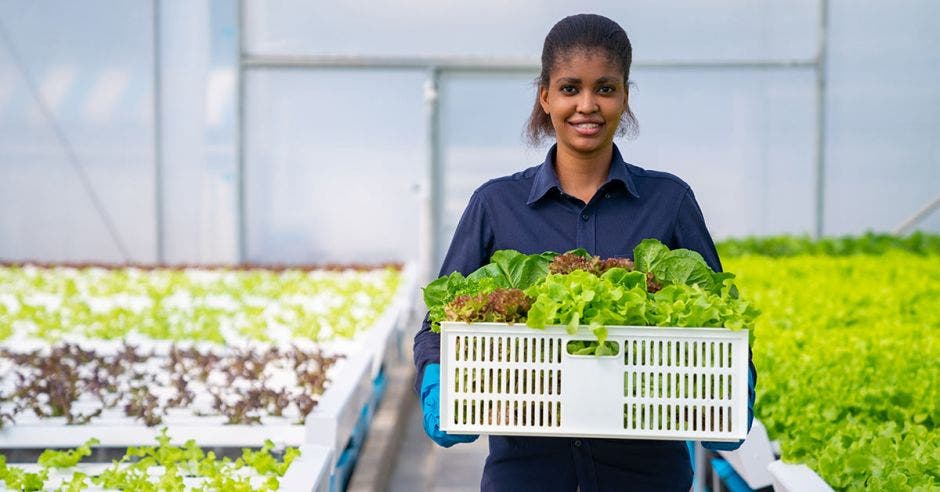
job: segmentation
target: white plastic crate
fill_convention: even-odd
[[[583,326],[572,336],[562,327],[549,327],[543,330],[500,323],[443,323],[441,332],[441,429],[453,433],[687,440],[731,441],[743,439],[747,432],[748,332],[714,328],[608,327],[608,341],[617,345],[616,356],[581,356],[568,354],[567,342],[596,340],[589,327]]]

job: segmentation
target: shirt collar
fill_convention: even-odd
[[[553,189],[561,189],[554,165],[557,143],[549,149],[545,160],[537,169],[526,205],[531,205],[537,202]],[[631,195],[638,198],[639,195],[627,164],[623,159],[619,150],[614,143],[611,164],[607,179],[602,187],[608,186],[612,182],[617,181],[623,184]]]

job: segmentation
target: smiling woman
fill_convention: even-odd
[[[643,239],[656,238],[671,249],[684,248],[697,252],[713,271],[721,271],[720,261],[691,188],[678,177],[628,164],[613,141],[618,132],[635,133],[636,122],[628,104],[632,47],[625,31],[615,22],[599,15],[583,14],[562,18],[545,38],[537,93],[527,129],[532,144],[552,136],[555,142],[542,164],[483,184],[474,192],[458,225],[439,276],[460,272],[465,277],[490,261],[496,251],[510,249],[529,255],[550,251],[562,252],[583,248],[587,253],[605,258],[628,258]],[[491,435],[481,486],[484,491],[522,490],[583,491],[619,490],[652,491],[688,491],[692,480],[689,454],[683,441],[506,436]],[[477,436],[449,434],[440,430],[440,338],[427,319],[415,338],[416,386],[422,401],[425,431],[433,441],[444,447],[475,440]],[[735,449],[741,442],[704,443],[708,449]],[[748,405],[752,408],[756,373],[751,364]]]
[[[629,105],[629,74],[632,61],[632,46],[624,30],[612,20],[599,16],[582,15],[569,17],[555,25],[546,38],[542,55],[542,69],[538,79],[538,92],[528,124],[528,135],[531,143],[539,143],[544,136],[554,136],[557,142],[556,165],[567,167],[575,162],[597,161],[588,167],[605,166],[611,160],[613,137],[618,133],[635,133],[637,124]],[[601,183],[600,176],[586,180],[577,170],[582,165],[574,165],[574,173],[570,175],[563,171],[558,174],[564,188],[572,195],[587,203]]]

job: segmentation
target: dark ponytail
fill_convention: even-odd
[[[534,105],[526,127],[526,135],[531,145],[538,145],[544,137],[554,136],[554,128],[549,115],[545,113],[539,101],[539,89],[549,86],[551,74],[560,58],[579,50],[589,51],[602,50],[608,55],[610,60],[620,65],[626,90],[630,83],[629,74],[632,61],[632,46],[626,33],[620,25],[606,17],[593,14],[579,14],[564,18],[552,27],[545,39],[541,57],[541,73],[536,82],[536,96]],[[621,118],[619,130],[620,135],[636,135],[638,124],[628,104]]]

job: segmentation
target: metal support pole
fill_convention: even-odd
[[[442,194],[443,182],[441,156],[440,129],[440,106],[439,87],[440,71],[438,67],[429,67],[424,89],[424,98],[426,106],[426,115],[428,155],[427,175],[429,188],[427,192],[428,220],[427,238],[425,240],[427,255],[422,266],[426,277],[422,282],[436,276],[437,266],[441,260],[439,256],[441,247],[440,239],[442,216]]]
[[[160,29],[161,25],[160,10],[160,0],[154,0],[152,4],[153,12],[153,47],[154,61],[153,65],[154,75],[153,83],[154,145],[155,206],[156,257],[157,263],[162,265],[166,263],[165,250],[164,193],[163,163],[162,120],[162,57]]]
[[[245,140],[246,136],[245,107],[245,86],[246,74],[244,61],[247,56],[245,48],[245,0],[238,0],[238,51],[237,112],[237,133],[236,137],[237,171],[237,188],[236,192],[237,202],[237,238],[238,242],[237,253],[238,263],[243,265],[247,260],[247,232],[245,199],[246,193],[245,166]]]
[[[818,27],[818,48],[816,66],[816,86],[817,90],[816,105],[816,127],[815,158],[816,162],[815,171],[816,186],[815,235],[816,239],[822,238],[824,232],[826,162],[826,70],[828,18],[828,0],[820,0],[819,6],[820,10],[820,19]]]
[[[900,224],[893,232],[896,235],[905,235],[919,223],[924,219],[940,208],[940,196],[938,196],[925,205],[912,216]]]
[[[401,69],[405,70],[434,69],[440,72],[536,73],[540,70],[540,61],[536,58],[496,58],[461,56],[431,57],[410,56],[384,57],[361,55],[310,55],[306,56],[286,55],[261,55],[244,56],[243,67],[250,68],[305,69],[309,68],[378,69]],[[731,70],[812,67],[817,65],[818,59],[768,60],[710,60],[692,61],[674,60],[657,62],[653,61],[642,61],[631,64],[633,68],[654,69],[702,69]]]
[[[705,482],[707,477],[705,473],[706,461],[706,452],[700,441],[695,441],[694,448],[694,480],[693,484],[694,492],[703,492],[706,490],[706,486]]]

